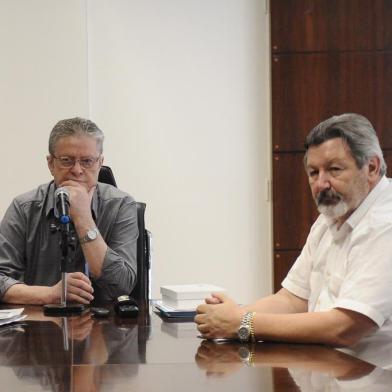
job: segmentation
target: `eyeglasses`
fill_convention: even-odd
[[[53,158],[56,159],[59,163],[60,167],[67,169],[72,168],[76,163],[77,162],[85,169],[89,169],[93,167],[100,158],[100,156],[96,157],[97,158],[91,157],[77,159],[70,157],[57,157],[53,155]]]

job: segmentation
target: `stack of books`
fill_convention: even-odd
[[[214,285],[206,284],[188,284],[186,285],[178,285],[162,286],[160,290],[162,297],[162,301],[156,301],[155,304],[156,308],[166,317],[193,317],[196,313],[196,307],[205,302],[205,298],[210,297],[212,292],[225,292],[225,289]]]

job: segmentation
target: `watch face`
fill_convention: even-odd
[[[238,336],[241,341],[247,341],[249,340],[250,332],[250,327],[246,325],[242,325],[238,330]]]
[[[97,237],[97,232],[94,228],[93,230],[89,230],[87,233],[87,238],[88,236],[89,240],[95,240]]]

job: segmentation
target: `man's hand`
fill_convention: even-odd
[[[82,220],[87,221],[92,220],[91,211],[91,203],[93,195],[95,190],[95,186],[89,189],[88,189],[83,185],[73,180],[67,180],[62,183],[60,187],[65,187],[69,191],[70,197],[70,214],[71,218],[75,223]]]
[[[92,294],[93,292],[93,288],[90,281],[88,277],[81,272],[67,273],[67,301],[77,303],[85,304],[89,304],[94,298]],[[51,287],[52,295],[53,299],[52,303],[59,303],[61,299],[62,281],[61,283],[61,279],[57,284]]]
[[[96,185],[92,186],[89,190],[83,184],[73,180],[67,180],[60,184],[70,192],[70,215],[74,225],[77,234],[79,238],[83,238],[89,230],[93,229],[96,225],[91,212],[91,204]],[[101,276],[103,263],[107,252],[107,245],[102,236],[100,234],[94,241],[86,243],[82,246],[84,257],[88,262],[91,276],[98,279]]]
[[[231,299],[224,294],[215,292],[206,304],[200,305],[196,308],[197,314],[195,320],[198,329],[204,337],[208,339],[219,338],[236,338],[238,327],[240,326],[243,315],[246,313],[242,308]]]

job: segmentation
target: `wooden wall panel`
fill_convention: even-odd
[[[392,0],[272,0],[270,3],[272,16],[271,23],[272,48],[273,52],[318,51],[373,50],[392,49]]]
[[[390,150],[388,151],[384,151],[384,158],[386,162],[387,166],[387,176],[392,178],[392,151]]]
[[[274,55],[272,63],[272,103],[273,151],[298,151],[303,149],[303,143],[306,136],[311,129],[321,121],[333,115],[348,112],[360,113],[368,118],[374,126],[380,138],[381,145],[385,148],[392,149],[392,110],[387,110],[392,100],[392,53],[328,53],[285,55]]]
[[[276,291],[305,242],[311,226],[318,215],[309,188],[302,161],[304,140],[309,131],[321,121],[333,115],[354,112],[364,115],[372,122],[380,139],[388,166],[388,176],[392,174],[392,0],[274,0],[270,2],[271,12],[272,84],[273,198],[273,226],[275,259],[274,270],[274,282]]]
[[[289,154],[274,154],[273,159],[273,184],[274,182],[273,197],[274,235],[274,249],[279,250],[284,249],[288,250],[297,249],[301,249],[305,242],[310,228],[318,215],[314,202],[312,198],[303,164],[303,153],[293,153]]]
[[[286,276],[291,267],[301,252],[299,251],[278,251],[274,253],[274,292],[277,292],[281,287],[281,283]]]

